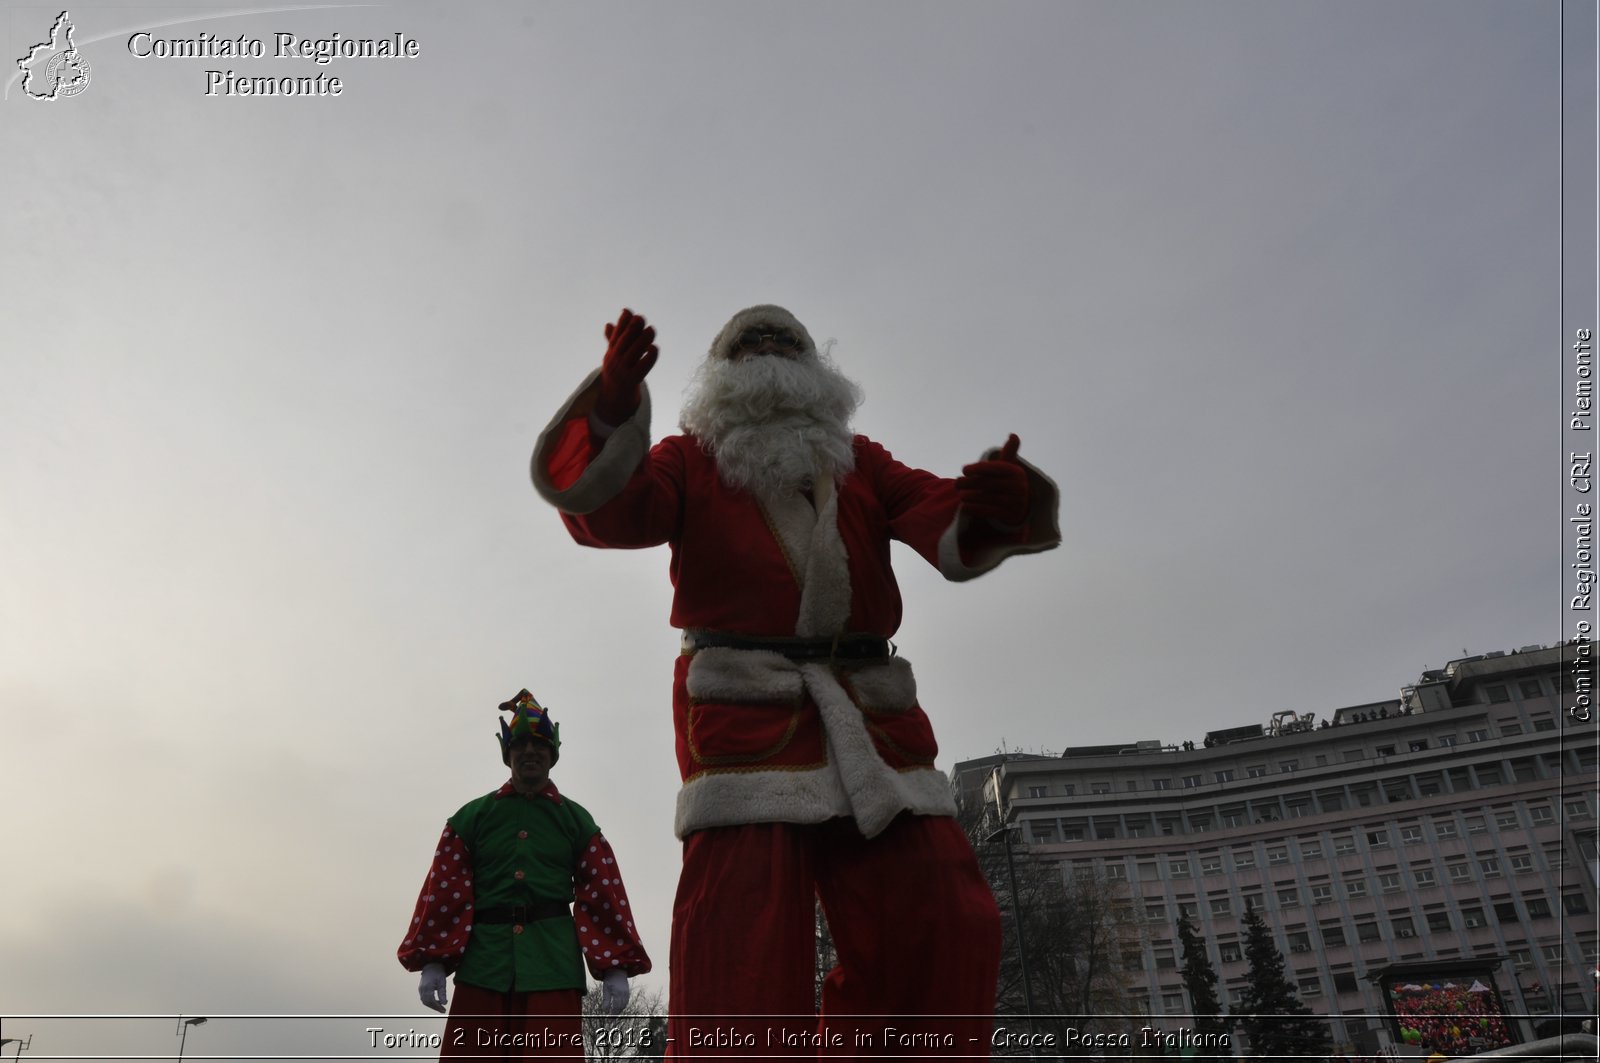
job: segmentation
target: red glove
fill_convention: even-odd
[[[642,317],[624,308],[616,323],[604,326],[608,347],[603,360],[600,381],[600,392],[594,410],[599,419],[612,426],[620,426],[637,410],[640,402],[640,385],[655,363],[659,352],[653,342],[655,333]]]
[[[1030,506],[1030,494],[1027,473],[1017,458],[1020,441],[1016,434],[1011,434],[998,457],[966,465],[955,484],[962,508],[970,514],[1007,528],[1018,528],[1026,523]]]

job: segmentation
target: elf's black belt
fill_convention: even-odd
[[[505,923],[522,924],[544,919],[553,918],[569,914],[569,909],[566,903],[554,901],[543,901],[522,905],[479,909],[475,912],[473,922],[480,924],[494,924]]]
[[[682,652],[690,653],[709,648],[730,648],[744,650],[762,650],[777,653],[795,661],[888,659],[895,652],[892,644],[885,637],[866,635],[843,635],[821,638],[781,637],[756,637],[709,630],[691,629],[683,631]]]

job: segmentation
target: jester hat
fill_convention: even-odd
[[[524,689],[508,701],[499,706],[499,712],[512,714],[510,720],[501,719],[499,738],[503,762],[509,765],[509,748],[514,740],[524,737],[532,737],[548,744],[552,752],[552,764],[559,759],[560,742],[559,727],[549,716],[547,710],[537,702],[528,690]]]

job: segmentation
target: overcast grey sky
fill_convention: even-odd
[[[529,487],[525,464],[538,429],[603,352],[602,326],[626,304],[658,325],[657,434],[672,429],[683,385],[727,316],[755,301],[788,305],[866,390],[858,425],[906,462],[950,474],[1011,432],[1061,487],[1064,546],[958,587],[896,547],[907,617],[899,636],[941,740],[941,768],[998,748],[1200,738],[1207,729],[1376,700],[1457,655],[1563,639],[1558,280],[1559,6],[1534,0],[876,3],[699,2],[380,5],[322,10],[101,4],[71,10],[93,80],[81,95],[41,104],[10,79],[1,119],[0,702],[4,715],[0,1008],[6,1013],[414,1013],[416,1029],[439,1029],[393,957],[445,816],[500,783],[494,705],[525,685],[551,706],[566,739],[556,781],[593,812],[615,845],[663,988],[675,878],[667,553],[583,551]],[[139,29],[168,37],[408,34],[421,44],[416,60],[138,59],[126,46]],[[189,1038],[209,1051],[361,1052],[364,1024],[282,1023],[270,1037],[218,1019]],[[172,1052],[172,1024],[13,1023],[43,1052]],[[205,69],[342,78],[339,98],[207,98]],[[9,62],[46,36],[60,7],[9,6],[1,27]]]

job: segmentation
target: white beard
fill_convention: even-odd
[[[721,479],[730,486],[747,489],[759,497],[775,497],[806,488],[822,477],[842,477],[854,469],[853,431],[849,422],[862,398],[859,387],[840,373],[825,356],[806,353],[795,359],[777,355],[750,355],[731,360],[709,355],[691,380],[679,424],[715,457]]]

